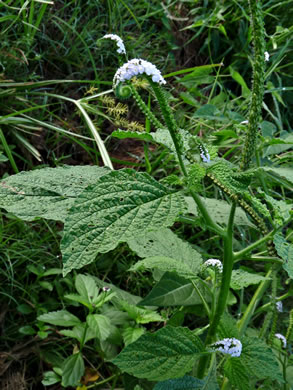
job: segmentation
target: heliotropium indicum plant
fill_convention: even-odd
[[[277,319],[280,311],[287,315],[282,303],[291,293],[288,281],[284,295],[278,296],[278,274],[290,280],[293,276],[293,246],[286,239],[286,227],[292,218],[291,206],[275,197],[266,184],[267,177],[279,183],[289,170],[276,166],[259,167],[256,156],[264,88],[265,61],[270,57],[265,50],[263,18],[260,1],[250,0],[252,38],[254,46],[253,67],[253,79],[248,117],[242,139],[240,164],[236,165],[217,154],[215,147],[190,131],[178,127],[167,93],[167,81],[155,65],[144,59],[136,58],[126,61],[126,51],[122,38],[112,34],[104,35],[117,43],[120,65],[113,78],[113,90],[118,98],[133,98],[153,127],[153,131],[133,132],[118,130],[112,135],[121,138],[130,137],[163,145],[177,162],[177,173],[158,181],[148,173],[129,169],[114,170],[108,167],[87,166],[47,168],[18,174],[7,178],[0,183],[0,206],[29,222],[37,217],[61,221],[65,224],[61,245],[64,276],[95,261],[97,254],[113,250],[121,243],[127,243],[132,252],[136,253],[140,260],[130,268],[129,272],[153,271],[155,283],[151,291],[137,302],[137,310],[171,308],[172,317],[158,323],[159,330],[140,332],[112,361],[121,372],[148,381],[155,390],[172,389],[231,389],[250,390],[256,388],[274,389],[279,388],[289,389],[286,374],[292,363],[289,354],[293,321],[291,312],[287,328],[281,329]],[[179,237],[172,228],[176,221],[209,231],[221,241],[223,250],[219,258],[209,258],[204,243],[198,242],[196,248]],[[139,79],[146,80],[150,92],[160,108],[160,116],[145,102],[136,86]],[[213,184],[226,197],[226,201],[205,197],[203,183]],[[236,228],[245,225],[250,238],[243,243]],[[194,317],[191,327],[184,326],[184,312]],[[81,371],[70,385],[78,385]],[[78,359],[84,360],[80,349]],[[95,324],[91,323],[91,329],[94,333]],[[257,267],[250,266],[255,260]]]

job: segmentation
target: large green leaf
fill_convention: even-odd
[[[115,248],[121,242],[128,240],[135,235],[172,225],[176,217],[185,207],[184,199],[178,190],[169,190],[146,173],[139,173],[131,169],[125,169],[118,171],[113,171],[106,175],[99,178],[96,184],[88,187],[76,200],[65,222],[63,238],[61,244],[64,266],[64,276],[74,268],[79,268],[94,261],[98,252],[103,253]]]
[[[293,185],[293,169],[288,167],[262,167],[263,171],[264,170],[272,176],[274,177],[281,178],[289,182],[290,182],[291,185]]]
[[[60,326],[74,326],[80,324],[80,322],[79,318],[69,312],[65,310],[58,310],[60,311],[55,311],[44,314],[41,315],[36,318],[40,321],[42,321],[53,325]]]
[[[177,271],[182,265],[182,271],[188,267],[191,273],[196,275],[199,271],[202,260],[201,255],[189,244],[181,239],[169,229],[165,228],[156,231],[150,232],[142,236],[136,236],[127,241],[129,246],[139,257],[146,258],[158,256],[174,259],[178,264]],[[148,261],[142,265],[146,267],[146,263],[151,263]]]
[[[228,217],[230,212],[231,206],[226,201],[210,198],[201,198],[203,202],[206,206],[211,216],[214,221],[220,224],[226,225],[228,221]],[[254,224],[250,222],[245,213],[240,207],[236,207],[235,217],[234,220],[236,225],[244,225],[256,228]],[[199,215],[197,207],[192,197],[186,197],[185,199],[187,203],[188,207],[188,212],[196,216]]]
[[[204,348],[199,338],[192,333],[189,329],[180,327],[173,327],[167,326],[154,333],[148,333],[143,335],[136,341],[126,347],[113,361],[121,370],[140,378],[146,378],[150,380],[163,380],[180,377],[192,369],[195,361],[203,352]]]
[[[106,316],[98,314],[89,314],[87,317],[87,323],[90,329],[95,332],[96,336],[99,340],[106,340],[110,333],[111,322],[110,321]]]
[[[249,390],[253,388],[256,381],[264,379],[279,380],[282,382],[282,376],[277,358],[272,351],[263,340],[255,337],[245,338],[241,339],[243,349],[240,357],[233,358],[229,358],[225,364],[224,368],[226,376],[227,376],[232,384],[239,390]]]
[[[216,378],[215,374],[215,370],[211,370],[207,377],[203,379],[199,379],[189,376],[185,376],[181,378],[166,380],[168,381],[159,382],[154,386],[153,390],[218,390],[219,388]]]
[[[177,275],[173,273],[166,272],[159,281],[154,287],[151,291],[139,304],[143,306],[188,306],[192,305],[201,304],[202,302],[199,296],[194,289],[193,285],[186,279]],[[196,282],[197,286],[207,301],[210,301],[210,297],[205,289],[203,289],[202,285]]]
[[[241,269],[237,269],[239,270],[233,270],[232,273],[231,282],[230,287],[235,290],[238,290],[249,286],[250,285],[254,284],[258,284],[262,281],[269,279],[265,277],[258,274],[250,273]]]
[[[96,182],[98,178],[110,172],[107,168],[92,166],[62,166],[64,167],[38,169],[33,171],[23,172],[6,178],[0,182],[0,206],[20,218],[27,221],[33,221],[36,217],[40,217],[60,221],[64,221],[69,210],[78,196],[88,185]]]
[[[85,370],[84,361],[81,353],[79,352],[68,357],[65,361],[63,367],[62,380],[62,384],[64,387],[73,386],[77,386]]]

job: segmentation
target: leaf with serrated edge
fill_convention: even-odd
[[[141,234],[148,231],[172,225],[178,215],[185,207],[184,199],[178,190],[169,190],[146,173],[139,173],[131,169],[124,169],[119,171],[113,171],[106,175],[99,178],[96,184],[88,187],[75,202],[65,222],[63,238],[61,244],[64,267],[63,274],[65,275],[73,269],[79,268],[94,261],[97,253],[104,253],[115,248],[121,242],[126,241],[136,234]]]
[[[135,236],[127,242],[131,250],[137,253],[138,257],[146,258],[160,256],[173,259],[178,263],[177,269],[182,266],[185,270],[187,266],[190,272],[195,275],[199,272],[203,260],[199,252],[198,252],[187,242],[181,239],[168,228],[163,228],[159,230],[147,233],[141,236]]]
[[[13,175],[0,181],[0,206],[22,219],[27,221],[31,221],[38,217],[60,221],[64,221],[68,211],[73,204],[75,199],[87,186],[96,182],[99,177],[110,172],[110,170],[103,167],[91,166],[64,166],[55,168],[45,168]]]
[[[85,275],[80,274],[76,276],[75,285],[77,291],[78,291],[81,296],[86,298],[89,302],[92,302],[97,298],[98,294],[98,289],[94,280],[93,277]]]
[[[148,333],[143,335],[136,341],[125,348],[113,361],[121,370],[126,372],[139,378],[146,378],[149,380],[163,380],[180,377],[192,369],[196,359],[204,352],[204,347],[200,339],[196,336],[187,328],[167,326],[154,333]]]
[[[106,316],[98,314],[91,314],[87,316],[87,323],[90,329],[91,329],[95,332],[96,336],[99,340],[106,340],[107,338],[110,334],[110,329],[111,323],[109,319]]]
[[[175,379],[170,379],[163,382],[159,382],[154,386],[153,390],[219,390],[219,386],[218,386],[215,374],[215,370],[213,368],[204,379],[199,379],[189,376],[185,376],[181,378]]]
[[[159,282],[155,285],[149,294],[141,301],[138,303],[142,306],[187,306],[199,304],[203,304],[199,296],[194,289],[193,285],[186,279],[173,273],[166,272],[162,277]],[[210,302],[211,298],[207,291],[195,280],[195,282],[207,302]]]
[[[84,373],[85,368],[83,358],[80,352],[79,352],[68,357],[64,362],[62,377],[62,385],[65,387],[72,386],[76,386]]]
[[[54,325],[59,326],[74,326],[80,324],[80,322],[79,318],[69,312],[65,310],[58,310],[60,311],[55,311],[44,314],[41,315],[37,317],[38,320],[44,322]]]
[[[234,270],[232,271],[231,282],[230,286],[232,289],[237,290],[247,287],[250,285],[254,284],[258,284],[263,281],[265,280],[269,280],[269,278],[256,274],[247,272],[241,269],[237,269],[239,270]]]

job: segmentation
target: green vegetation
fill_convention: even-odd
[[[172,390],[189,389],[226,390],[275,389],[290,390],[293,386],[293,308],[290,302],[293,292],[292,189],[293,185],[292,152],[293,53],[292,24],[293,11],[289,0],[209,1],[185,0],[159,2],[142,0],[90,1],[3,0],[0,5],[1,36],[0,63],[0,205],[1,209],[0,242],[0,378],[2,389],[80,389]]]

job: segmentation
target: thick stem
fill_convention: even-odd
[[[234,259],[233,256],[233,248],[232,244],[233,234],[233,223],[235,214],[236,206],[236,202],[233,202],[230,212],[228,223],[226,236],[224,238],[224,249],[223,270],[221,284],[218,301],[215,312],[212,319],[206,339],[205,344],[207,345],[211,343],[215,337],[218,325],[226,307],[229,291],[232,272]],[[199,360],[198,373],[197,377],[201,378],[204,376],[205,372],[209,358],[208,356],[204,356]]]

